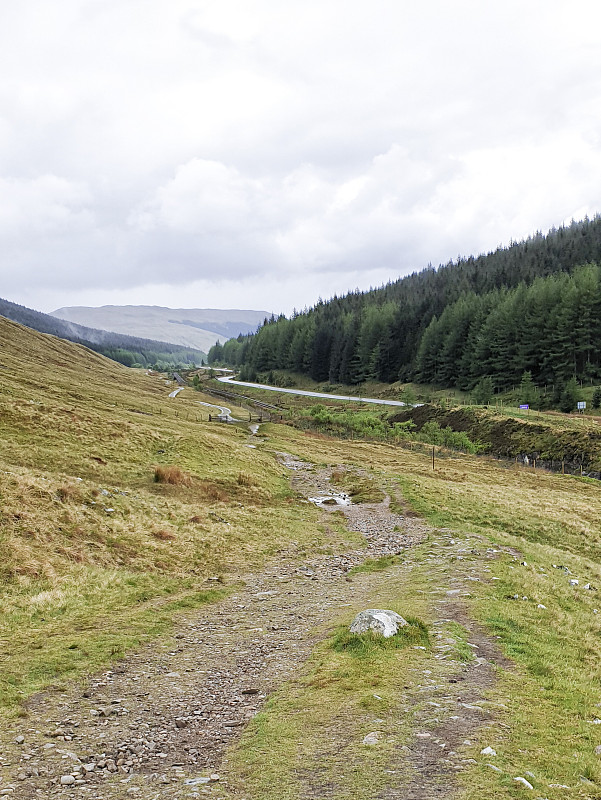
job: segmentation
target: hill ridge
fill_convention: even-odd
[[[64,306],[52,312],[52,316],[74,323],[87,325],[118,333],[160,340],[186,347],[192,347],[206,352],[216,342],[255,332],[259,325],[271,316],[272,312],[244,309],[178,308],[157,305],[133,304],[122,305],[109,304],[98,307],[84,306]]]

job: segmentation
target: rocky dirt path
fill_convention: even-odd
[[[369,558],[402,553],[410,560],[411,546],[424,540],[430,531],[420,522],[391,512],[388,498],[377,504],[339,506],[350,528],[364,535],[364,545],[343,554],[312,557],[301,561],[293,545],[260,574],[244,575],[236,591],[222,603],[204,608],[182,621],[172,640],[153,644],[132,654],[111,670],[67,691],[41,694],[29,701],[27,718],[17,720],[0,745],[0,796],[30,799],[57,797],[109,800],[134,796],[147,800],[221,795],[227,785],[227,751],[270,693],[297,672],[320,636],[319,628],[344,607],[361,605],[374,592],[369,580],[348,582],[347,571]],[[494,665],[505,663],[493,643],[466,616],[460,597],[468,591],[471,565],[466,564],[466,576],[455,577],[453,585],[439,587],[440,618],[434,625],[453,619],[470,629],[477,660],[468,665],[456,662],[443,684],[432,684],[426,675],[409,701],[419,730],[412,745],[398,754],[399,759],[412,765],[416,776],[407,789],[392,789],[382,797],[423,799],[453,795],[453,773],[466,766],[456,750],[489,713],[477,704],[494,679]],[[330,473],[280,453],[281,462],[291,471],[293,485],[305,498],[331,494]],[[444,531],[433,537],[430,555],[433,567],[448,560],[449,548],[460,558],[461,544]],[[439,632],[434,659],[451,659],[453,645]]]

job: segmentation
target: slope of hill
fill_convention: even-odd
[[[0,661],[3,665],[0,686],[0,717],[22,697],[50,681],[98,667],[149,635],[164,630],[176,609],[203,603],[219,585],[203,583],[209,575],[219,575],[225,564],[256,563],[290,538],[305,539],[301,514],[289,507],[287,486],[275,461],[246,447],[246,438],[233,426],[208,424],[208,409],[197,404],[204,395],[190,391],[169,399],[171,388],[161,377],[130,370],[80,345],[42,334],[0,317],[0,581],[2,588],[0,623]]]
[[[322,303],[291,319],[269,320],[255,335],[240,342],[230,341],[209,353],[209,360],[222,360],[230,364],[244,364],[257,371],[286,369],[305,374],[320,382],[354,384],[373,379],[389,382],[413,379],[471,390],[482,378],[490,378],[498,389],[514,385],[528,369],[540,385],[562,383],[574,376],[585,380],[601,378],[601,366],[595,343],[598,339],[600,270],[593,263],[601,263],[601,217],[594,218],[520,242],[486,255],[457,260],[435,270],[430,268],[369,292],[357,292]]]
[[[119,333],[163,341],[207,351],[218,339],[222,341],[243,334],[252,333],[271,313],[263,311],[208,309],[174,309],[156,306],[132,305],[119,306],[109,305],[100,307],[66,307],[55,310],[52,315],[58,318],[83,325]]]
[[[129,366],[138,363],[145,367],[159,362],[166,369],[169,365],[195,363],[199,365],[205,356],[203,351],[159,341],[134,337],[86,327],[57,318],[25,307],[0,298],[0,316],[41,332],[84,345],[112,359]]]

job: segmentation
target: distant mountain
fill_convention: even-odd
[[[205,352],[194,348],[145,338],[135,337],[88,327],[60,319],[51,315],[36,311],[0,298],[0,316],[43,333],[49,334],[83,345],[127,366],[138,364],[145,366],[157,364],[163,369],[176,364],[200,363],[205,357]]]
[[[174,309],[156,306],[132,305],[119,306],[109,305],[100,307],[66,307],[55,310],[52,316],[75,323],[118,333],[154,339],[207,351],[218,339],[222,341],[244,334],[253,333],[265,319],[271,317],[271,312],[247,310],[195,309]]]

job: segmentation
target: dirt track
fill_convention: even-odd
[[[448,558],[448,553],[466,549],[447,532],[431,532],[419,521],[391,513],[388,497],[382,503],[341,507],[350,529],[361,532],[365,544],[350,552],[300,559],[294,545],[261,573],[241,576],[234,593],[220,604],[202,609],[181,622],[173,640],[149,646],[123,660],[111,671],[95,677],[85,686],[36,696],[28,704],[28,718],[17,721],[7,740],[0,743],[0,761],[4,761],[0,793],[16,798],[75,797],[102,800],[135,796],[145,800],[199,796],[247,797],[243,788],[228,784],[227,752],[271,692],[296,673],[326,629],[329,618],[347,607],[359,607],[369,602],[381,573],[358,575],[349,583],[347,570],[369,558],[401,553],[405,561],[394,569],[411,570],[412,546],[430,536],[432,566]],[[407,702],[414,715],[417,734],[410,747],[397,754],[405,769],[409,762],[415,774],[410,783],[396,784],[393,776],[384,797],[418,800],[454,796],[454,774],[466,765],[457,749],[490,715],[477,704],[494,679],[494,664],[506,665],[493,642],[469,620],[461,600],[474,576],[474,557],[451,586],[442,586],[435,599],[439,614],[433,629],[435,659],[451,659],[445,682],[432,685],[426,677]],[[329,473],[280,454],[300,498],[330,492]],[[453,619],[468,629],[479,659],[468,664],[455,661],[440,626]],[[330,795],[307,777],[306,798]],[[493,555],[477,551],[480,567]],[[430,705],[422,705],[426,694]]]

